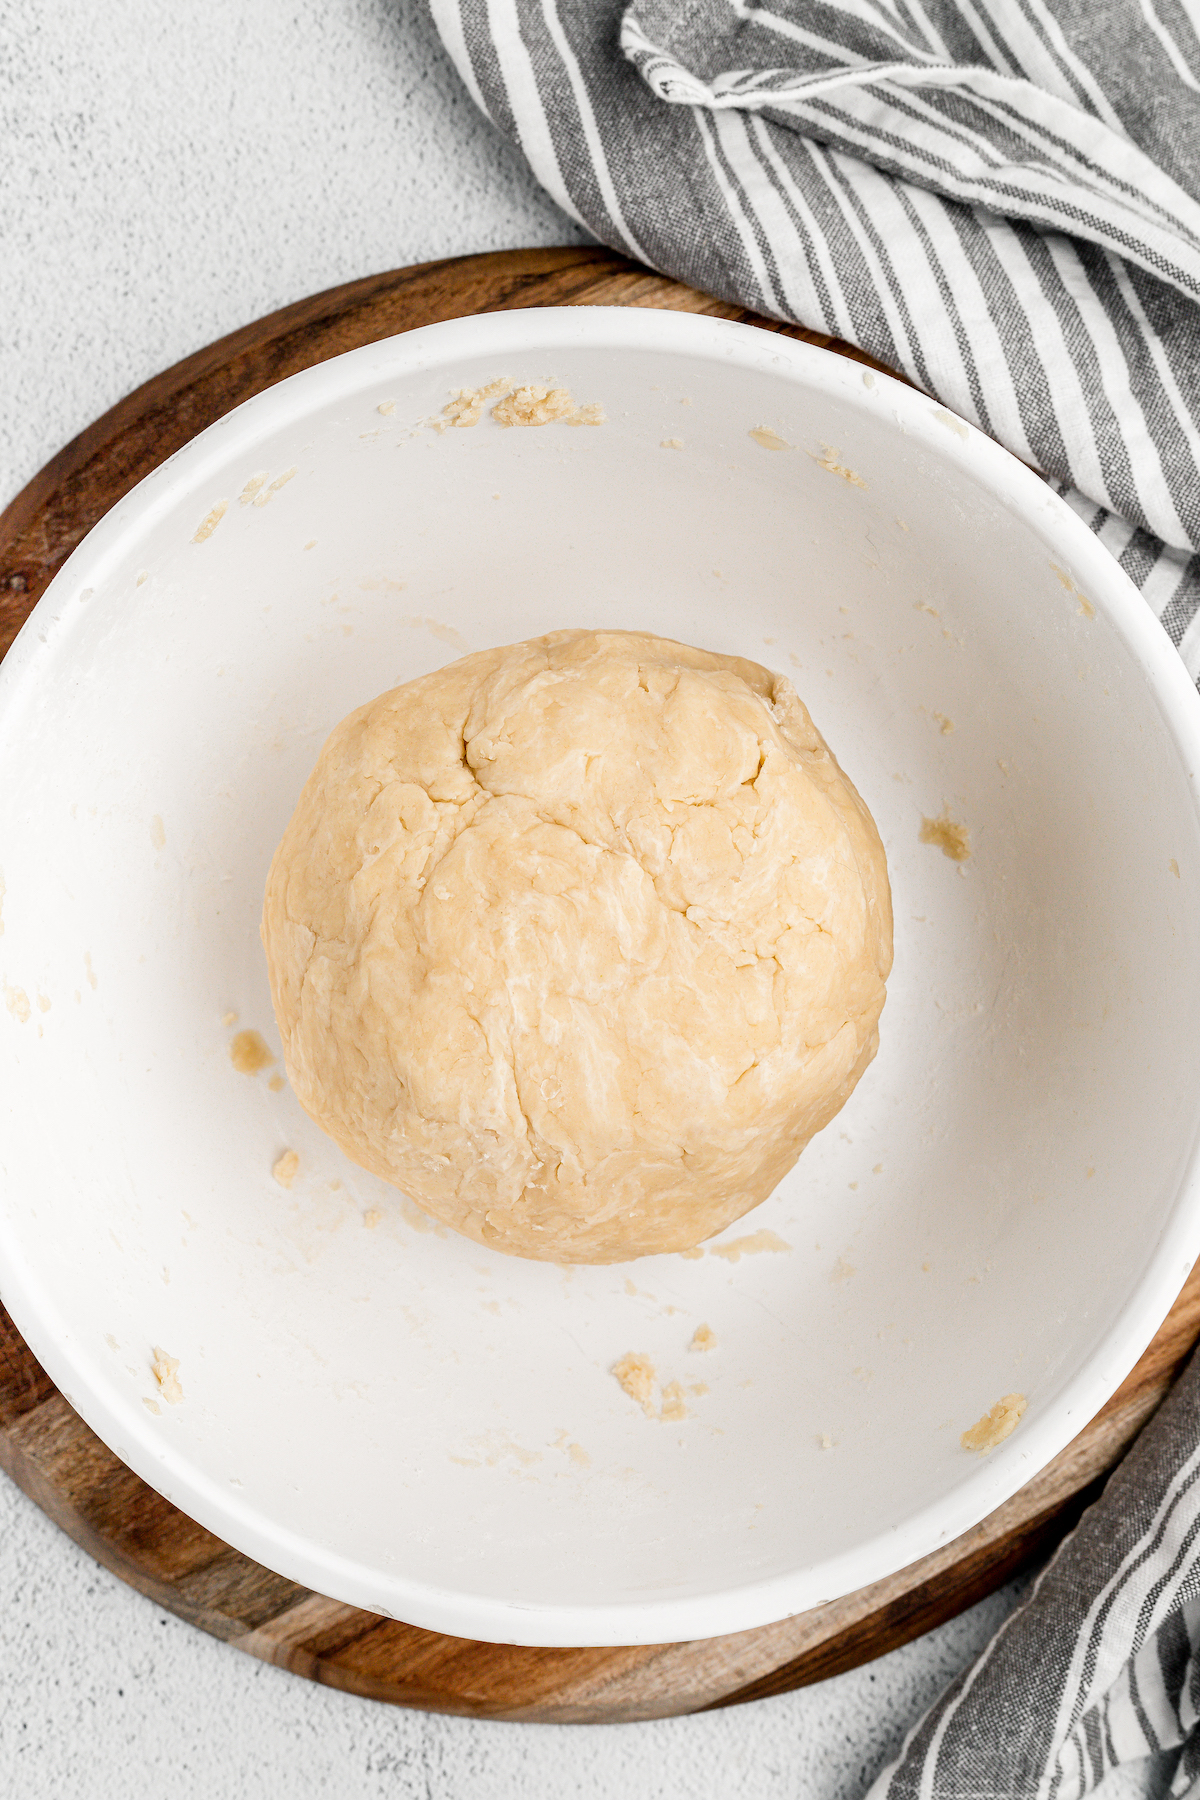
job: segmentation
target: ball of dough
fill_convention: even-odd
[[[642,634],[568,631],[470,656],[385,694],[346,717],[326,743],[270,867],[262,931],[289,1079],[303,1106],[349,1155],[459,1232],[509,1254],[565,1262],[609,1262],[692,1247],[761,1202],[846,1100],[875,1053],[891,953],[891,904],[884,852],[873,820],[787,680],[757,665]]]

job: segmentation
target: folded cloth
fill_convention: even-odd
[[[430,0],[439,31],[475,101],[522,150],[550,196],[605,243],[713,295],[851,342],[980,426],[1049,478],[1125,567],[1197,676],[1200,672],[1200,211],[1200,37],[1187,0],[686,0]]]

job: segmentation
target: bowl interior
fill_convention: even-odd
[[[19,1326],[94,1427],[157,1486],[241,1548],[335,1596],[458,1634],[567,1644],[702,1635],[762,1622],[888,1572],[979,1518],[1071,1437],[1148,1340],[1191,1259],[1179,1195],[1195,1139],[1200,838],[1189,769],[1122,619],[1123,577],[1088,562],[1090,539],[1052,495],[930,401],[822,352],[714,321],[536,314],[436,328],[341,359],[264,395],[201,438],[116,509],[59,576],[5,672],[0,719],[2,1217],[0,1279]],[[648,629],[786,671],[880,824],[894,888],[897,950],[877,1063],[772,1199],[699,1256],[574,1270],[510,1260],[449,1234],[338,1153],[284,1090],[231,1065],[233,1031],[256,1028],[279,1056],[257,928],[267,863],[327,731],[355,704],[469,650],[571,625]],[[430,429],[450,390],[502,377],[558,381],[608,414],[596,427]],[[631,1349],[684,1388],[686,1419],[645,1417],[609,1371]],[[1013,1389],[1029,1397],[1022,1426],[986,1463],[961,1450],[960,1432]],[[943,811],[970,831],[970,860],[958,864],[918,836]],[[178,1358],[184,1403],[163,1403],[149,1368],[154,1344]],[[271,1178],[285,1147],[301,1156],[290,1191]],[[717,1345],[688,1350],[701,1322]]]

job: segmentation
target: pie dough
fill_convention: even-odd
[[[787,680],[755,664],[638,633],[564,631],[470,656],[360,706],[329,737],[272,862],[262,929],[288,1077],[305,1108],[350,1156],[459,1232],[509,1254],[562,1262],[610,1262],[693,1247],[760,1203],[846,1100],[875,1053],[893,944],[885,854],[873,821]]]

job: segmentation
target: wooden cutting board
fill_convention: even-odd
[[[530,1721],[619,1722],[696,1711],[780,1693],[863,1663],[934,1627],[993,1589],[1062,1536],[1159,1402],[1200,1334],[1200,1265],[1150,1348],[1100,1414],[1046,1470],[971,1532],[884,1582],[781,1623],[715,1640],[644,1647],[554,1650],[499,1646],[445,1637],[366,1613],[318,1595],[257,1565],[184,1516],[125,1467],[93,1434],[51,1383],[0,1306],[0,1466],[90,1554],[159,1605],[259,1657],[348,1692],[429,1710]],[[480,312],[551,304],[654,306],[747,320],[870,362],[861,352],[810,332],[771,323],[666,280],[603,249],[577,248],[468,257],[376,275],[301,302],[229,336],[147,383],[60,451],[0,517],[0,656],[68,554],[102,515],[153,468],[235,405],[295,372],[360,345],[427,323]]]

